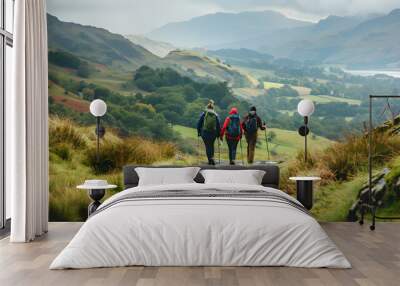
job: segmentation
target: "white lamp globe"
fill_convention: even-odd
[[[314,102],[308,99],[303,99],[305,100],[300,101],[298,105],[298,112],[301,116],[306,117],[310,116],[314,113],[315,109]]]
[[[107,106],[105,102],[104,101],[100,99],[95,99],[97,100],[93,100],[90,105],[90,112],[93,116],[97,117],[101,117],[104,116],[107,111]]]

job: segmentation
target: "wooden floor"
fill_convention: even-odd
[[[360,226],[354,223],[332,223],[322,224],[324,228],[351,262],[354,268],[348,270],[332,269],[307,269],[280,267],[157,267],[134,267],[101,269],[52,271],[48,270],[49,265],[54,258],[58,254],[80,227],[81,223],[51,223],[49,233],[41,239],[29,244],[10,244],[7,238],[0,241],[0,285],[5,286],[30,285],[28,286],[43,285],[61,286],[90,285],[132,285],[143,286],[164,285],[169,286],[192,285],[223,285],[230,286],[241,285],[246,286],[277,285],[379,285],[387,286],[400,284],[400,223],[379,223],[375,232],[369,231],[368,226]]]

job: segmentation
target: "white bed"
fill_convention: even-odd
[[[158,186],[146,186],[131,188],[115,195],[102,204],[97,213],[88,219],[70,243],[51,264],[50,269],[109,267],[136,265],[153,266],[277,266],[351,268],[350,263],[327,235],[315,219],[298,206],[298,201],[278,190],[261,186],[230,184],[203,184],[193,183]],[[161,193],[175,190],[187,195],[181,197],[177,195],[164,197],[134,197],[145,192]],[[190,196],[190,192],[208,193],[223,192],[232,193],[241,191],[242,196]],[[253,197],[251,192],[263,192],[260,197]]]

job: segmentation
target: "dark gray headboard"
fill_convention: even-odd
[[[267,171],[262,181],[262,185],[268,187],[279,189],[279,181],[280,171],[278,166],[270,164],[266,164],[264,165],[260,165],[242,166],[236,165],[232,166],[228,165],[206,166],[198,166],[202,169],[210,169],[233,170],[262,170]],[[141,167],[138,165],[131,165],[123,167],[124,185],[124,189],[135,187],[138,186],[139,178],[135,170],[136,167]],[[196,183],[204,183],[204,179],[200,173],[199,173],[195,179]],[[142,167],[163,168],[178,168],[182,166],[155,166],[157,167],[149,166],[144,166]]]

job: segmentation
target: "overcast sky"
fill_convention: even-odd
[[[379,13],[386,13],[396,8],[400,8],[400,0],[47,0],[47,11],[63,20],[102,27],[114,32],[124,34],[143,34],[171,22],[187,20],[197,16],[218,12],[234,12],[258,10],[273,10],[280,11],[288,17],[316,22],[320,19],[330,15],[337,15],[341,16],[358,14]]]

